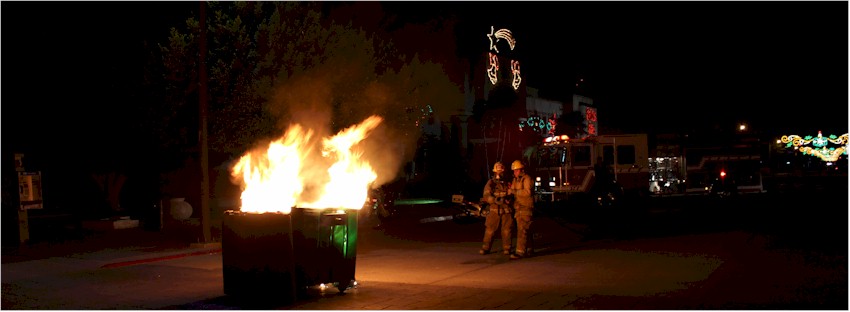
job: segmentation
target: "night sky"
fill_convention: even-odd
[[[394,15],[396,23],[418,23],[454,15],[459,21],[455,54],[461,56],[485,53],[490,26],[511,29],[517,41],[517,53],[524,58],[522,67],[529,85],[541,89],[542,95],[556,99],[567,99],[577,78],[583,78],[599,109],[600,121],[607,126],[627,131],[676,132],[711,129],[746,121],[753,129],[780,135],[787,131],[807,135],[819,130],[840,135],[848,130],[848,2],[618,2],[600,1],[596,2],[385,2],[380,17]],[[99,126],[91,124],[93,116],[109,115],[115,100],[135,97],[126,91],[139,82],[145,53],[144,42],[164,42],[170,26],[177,25],[199,10],[196,2],[2,2],[3,84],[3,140],[10,140],[11,129],[20,129],[28,121],[56,126],[64,127],[66,136],[73,136],[73,130],[89,131]]]
[[[496,2],[491,9],[497,13],[478,15],[478,22],[509,26],[527,56],[522,69],[527,73],[529,85],[538,84],[542,90],[563,89],[568,95],[577,76],[586,78],[592,96],[600,107],[600,121],[611,127],[637,131],[676,132],[714,128],[716,124],[724,125],[747,121],[754,130],[823,131],[846,132],[848,123],[848,2],[602,2],[540,2],[528,3]]]
[[[2,114],[4,148],[24,146],[24,150],[44,150],[51,145],[66,150],[68,155],[84,155],[87,146],[121,139],[121,134],[108,130],[125,121],[120,118],[122,111],[141,96],[135,90],[141,85],[146,41],[155,47],[156,43],[165,42],[170,26],[182,24],[192,11],[197,12],[198,4],[193,2],[2,2],[2,7],[3,79]]]

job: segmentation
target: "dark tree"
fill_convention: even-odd
[[[370,115],[381,115],[393,134],[408,146],[410,156],[420,133],[421,124],[433,114],[445,121],[462,105],[462,95],[459,87],[450,80],[442,64],[421,58],[415,53],[403,53],[397,49],[388,33],[378,30],[368,32],[346,20],[339,21],[329,18],[335,5],[312,2],[210,2],[208,27],[209,105],[209,139],[211,152],[222,153],[235,158],[260,143],[279,137],[292,123],[310,124],[334,132],[360,122]],[[150,90],[164,90],[151,99],[151,127],[164,144],[164,150],[181,153],[184,157],[191,156],[197,143],[198,21],[190,16],[184,25],[172,28],[167,42],[161,44],[153,54],[155,69],[149,72]],[[166,118],[153,118],[161,113]]]

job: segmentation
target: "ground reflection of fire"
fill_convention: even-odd
[[[241,212],[258,213],[275,212],[290,213],[292,207],[309,208],[330,208],[361,209],[368,195],[368,189],[377,176],[367,159],[363,159],[363,153],[355,149],[356,145],[368,136],[383,120],[380,116],[372,116],[358,124],[343,130],[331,137],[321,138],[314,137],[316,132],[297,124],[291,126],[281,138],[272,142],[265,148],[245,153],[232,169],[232,176],[242,183]]]

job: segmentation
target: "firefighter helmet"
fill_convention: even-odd
[[[515,160],[512,164],[511,166],[512,170],[515,170],[525,168],[520,160]]]
[[[500,173],[504,172],[504,170],[505,170],[503,165],[501,162],[497,162],[494,164],[493,171],[493,172]]]

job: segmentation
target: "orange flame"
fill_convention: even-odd
[[[370,131],[377,127],[383,120],[380,116],[371,116],[359,124],[343,130],[334,136],[322,139],[321,155],[315,154],[314,131],[296,124],[290,127],[283,137],[270,143],[267,149],[244,154],[232,169],[232,175],[238,179],[241,175],[243,186],[241,211],[253,213],[275,212],[290,213],[292,207],[309,208],[330,208],[361,209],[367,197],[369,186],[378,177],[368,162],[362,158],[363,153],[351,150],[355,145],[367,137]]]

